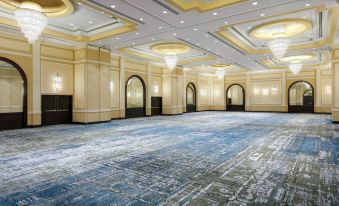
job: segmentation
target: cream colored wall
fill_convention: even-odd
[[[15,69],[9,69],[4,67],[0,67],[0,113],[6,113],[23,112],[23,96],[24,92],[23,81],[21,76],[19,72]]]

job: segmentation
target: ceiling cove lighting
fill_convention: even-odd
[[[18,9],[15,10],[15,20],[17,21],[18,25],[21,29],[30,44],[33,44],[39,37],[47,24],[47,17],[46,15],[42,13],[42,9],[41,6],[35,3],[31,2],[23,2]]]
[[[166,43],[156,44],[152,46],[151,47],[152,50],[159,53],[164,54],[164,61],[167,67],[171,70],[175,69],[176,66],[178,61],[179,61],[179,56],[177,55],[182,54],[187,52],[192,49],[188,46],[184,44],[173,42],[168,42],[170,43]]]

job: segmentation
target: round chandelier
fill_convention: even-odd
[[[289,64],[289,68],[290,70],[293,74],[294,75],[300,74],[298,73],[300,72],[303,65],[300,60],[295,60],[293,61]]]
[[[271,37],[273,38],[269,41],[268,45],[273,54],[276,59],[280,60],[285,54],[290,44],[290,39],[286,37],[286,34],[282,32],[278,33],[276,33]]]
[[[40,5],[33,2],[23,2],[18,9],[15,10],[15,18],[19,26],[30,44],[33,44],[39,37],[47,24],[47,17],[46,15],[42,13],[42,9]]]
[[[168,42],[170,43],[164,43],[156,44],[152,46],[151,47],[152,50],[158,53],[160,53],[164,55],[163,58],[166,65],[168,69],[172,70],[175,69],[179,60],[179,56],[177,55],[182,54],[187,52],[192,49],[191,48],[185,44],[173,42]]]

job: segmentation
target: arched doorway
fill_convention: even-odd
[[[313,113],[314,111],[314,90],[311,84],[305,81],[297,81],[292,84],[289,88],[288,93],[288,112],[293,113]]]
[[[226,99],[227,111],[245,111],[245,91],[243,87],[239,84],[233,84],[229,86],[226,92]]]
[[[187,86],[186,91],[186,112],[196,112],[196,89],[193,83],[189,83]]]
[[[25,74],[21,67],[14,62],[6,58],[0,57],[0,130],[10,129],[14,129],[23,128],[27,126],[27,79]]]
[[[146,89],[145,84],[143,80],[140,76],[134,75],[127,80],[125,90],[125,104],[126,118],[144,117],[146,113]]]

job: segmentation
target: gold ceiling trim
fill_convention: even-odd
[[[314,59],[316,57],[313,55],[295,55],[293,56],[287,56],[280,59],[281,62],[291,62],[297,60],[302,62],[305,61]]]
[[[266,19],[274,17],[281,15],[281,14],[277,15],[269,16],[263,18],[259,18],[247,20],[239,23],[220,27],[220,29],[217,33],[220,37],[232,44],[242,52],[248,54],[269,54],[272,52],[268,49],[259,49],[253,48],[244,41],[236,36],[230,31],[231,27],[239,25],[245,23],[256,21],[262,19]],[[331,24],[328,29],[329,36],[325,39],[317,41],[312,41],[308,43],[301,44],[289,46],[288,51],[295,50],[309,49],[314,48],[318,48],[322,47],[326,45],[331,45],[334,41],[337,25],[336,23],[339,19],[339,8],[337,7],[332,9],[330,19]],[[326,7],[320,6],[321,7],[316,7],[298,10],[299,11],[289,12],[285,14],[291,14],[314,9],[318,11],[324,11]]]
[[[191,50],[191,49],[192,48],[187,45],[181,43],[171,42],[167,42],[165,43],[161,43],[153,45],[149,48],[153,51],[158,52],[156,53],[166,54],[173,53],[178,54],[182,54],[187,52]]]
[[[74,8],[73,4],[71,0],[21,0],[1,0],[0,2],[0,6],[12,11],[20,7],[21,3],[25,2],[33,2],[39,4],[42,8],[42,12],[46,15],[50,17],[57,17],[66,16],[71,14],[74,12]]]
[[[207,3],[202,0],[193,0],[189,1],[177,0],[166,0],[167,3],[173,6],[183,12],[187,12],[189,11],[196,10],[201,13],[210,11],[225,7],[231,6],[237,4],[244,3],[242,2],[246,2],[249,0],[214,0],[213,2],[209,2]]]
[[[223,68],[231,67],[233,65],[229,64],[211,64],[213,65],[209,65],[209,67],[214,69]]]
[[[307,20],[301,19],[281,19],[283,20],[279,20],[266,23],[260,25],[254,28],[250,31],[250,36],[254,38],[263,39],[271,39],[273,35],[277,32],[275,28],[279,27],[284,29],[283,33],[284,33],[286,37],[289,37],[304,33],[306,31],[312,28],[312,22]]]
[[[76,35],[68,34],[50,29],[46,28],[44,29],[43,34],[66,40],[78,42],[91,42],[100,40],[108,38],[113,36],[118,35],[125,33],[131,32],[136,30],[136,24],[129,20],[123,17],[121,17],[117,15],[112,11],[103,7],[97,5],[93,3],[84,0],[80,0],[78,1],[82,3],[82,6],[85,6],[95,10],[99,12],[105,12],[105,13],[114,17],[120,20],[123,25],[123,26],[113,30],[107,31],[102,32],[94,35],[89,36],[81,35]],[[8,18],[0,17],[0,24],[1,24],[13,27],[18,27],[16,21],[13,20]],[[46,0],[42,0],[40,1],[44,1]],[[1,5],[2,1],[0,1]]]

